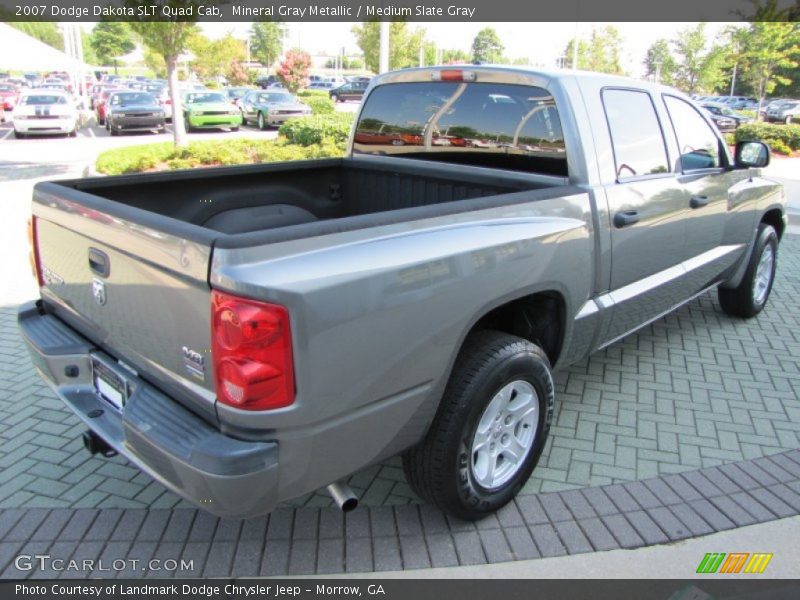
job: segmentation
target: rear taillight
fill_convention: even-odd
[[[40,287],[44,285],[38,249],[38,237],[37,218],[34,216],[28,219],[27,228],[29,247],[29,261],[33,276],[37,281]]]
[[[212,291],[212,354],[216,383],[216,390],[219,401],[234,407],[247,410],[268,410],[289,406],[294,402],[295,394],[291,334],[288,310],[281,306],[252,300],[217,291]]]

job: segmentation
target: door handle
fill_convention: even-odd
[[[622,228],[636,223],[641,219],[637,210],[628,210],[617,212],[614,216],[613,222],[615,227]]]
[[[693,209],[699,208],[708,205],[709,201],[708,197],[704,195],[699,195],[690,197],[690,207]]]

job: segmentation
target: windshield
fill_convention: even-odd
[[[20,104],[33,105],[44,105],[67,104],[67,101],[66,97],[59,95],[48,95],[43,94],[39,95],[31,95],[23,97]]]
[[[246,94],[250,90],[246,88],[240,88],[236,89],[227,89],[227,95],[232,98],[240,98]]]
[[[220,93],[190,93],[186,95],[186,103],[213,103],[217,102],[224,103],[228,100]]]
[[[0,91],[16,91],[16,89],[14,86],[7,84],[0,84]]]
[[[287,93],[260,93],[257,98],[257,102],[261,103],[270,104],[284,104],[291,103],[295,102],[295,101],[292,95]]]
[[[419,82],[381,85],[371,93],[363,109],[355,132],[354,149],[356,153],[391,155],[399,157],[441,161],[563,176],[568,174],[564,140],[557,109],[553,97],[545,90],[537,87],[489,83]]]
[[[155,99],[151,94],[145,93],[116,93],[111,98],[110,102],[112,106],[121,106],[141,104],[155,104],[157,103]]]

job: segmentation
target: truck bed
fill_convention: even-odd
[[[415,214],[401,209],[448,205],[442,212],[470,210],[470,206],[459,204],[463,200],[486,198],[523,191],[545,189],[567,182],[559,178],[463,167],[412,160],[348,158],[208,169],[142,175],[73,180],[43,185],[45,189],[56,186],[53,191],[85,206],[140,222],[144,213],[166,217],[193,226],[190,230],[173,231],[192,239],[191,230],[195,227],[228,236],[268,232],[291,227],[290,235],[282,234],[281,239],[297,238],[415,218]],[[160,218],[157,229],[169,231],[178,225]],[[262,241],[251,235],[243,243],[258,243]],[[369,216],[373,218],[354,221],[349,218]],[[385,213],[394,213],[389,217],[380,217]],[[136,215],[126,209],[136,209]]]

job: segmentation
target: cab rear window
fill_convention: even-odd
[[[354,153],[389,155],[406,158],[431,160],[559,176],[567,176],[567,159],[563,133],[555,100],[546,90],[533,86],[472,82],[414,82],[381,85],[368,96],[355,130]]]

